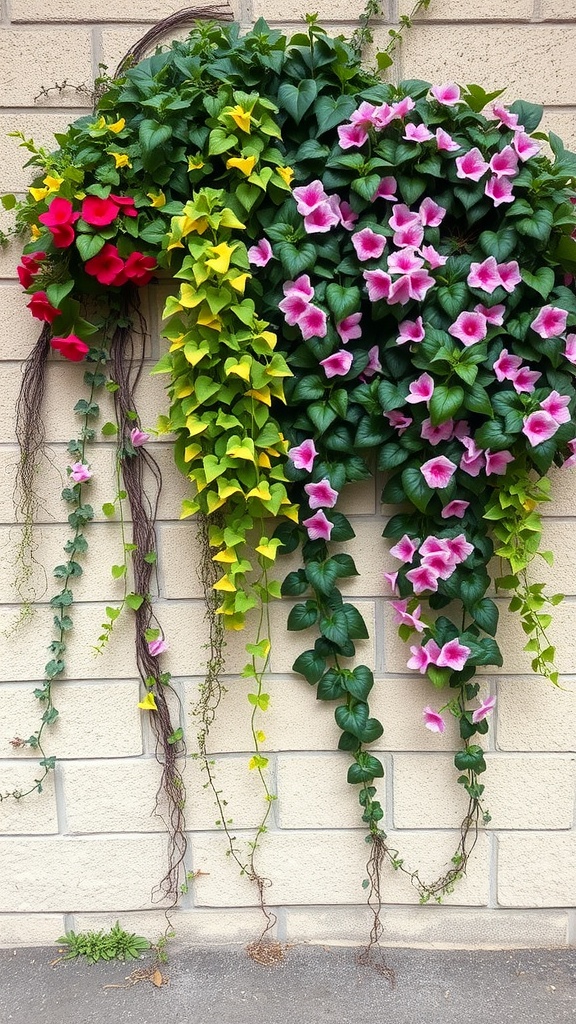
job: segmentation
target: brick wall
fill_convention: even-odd
[[[120,620],[107,652],[97,659],[91,653],[105,606],[119,595],[108,569],[120,549],[118,526],[99,517],[90,530],[90,556],[85,577],[76,588],[75,629],[66,679],[54,686],[61,717],[47,744],[60,758],[43,795],[0,804],[1,857],[0,944],[27,945],[53,941],[65,928],[107,927],[116,919],[154,939],[164,926],[162,912],[151,902],[151,889],[162,873],[166,847],[161,822],[151,815],[158,774],[146,718],[139,710],[130,621]],[[569,596],[556,611],[553,636],[558,645],[564,688],[556,690],[530,675],[519,626],[502,611],[503,671],[486,670],[485,689],[498,693],[498,708],[488,742],[487,802],[494,819],[477,844],[467,877],[442,906],[417,907],[413,889],[397,873],[385,875],[384,940],[390,944],[479,946],[564,945],[576,937],[576,835],[574,827],[576,704],[575,630],[576,572],[573,477],[556,473],[553,504],[546,509],[546,544],[557,552],[554,569],[542,566],[540,575]],[[266,722],[272,784],[279,797],[262,851],[261,870],[274,881],[268,899],[277,912],[280,939],[361,941],[369,918],[362,901],[365,847],[353,793],[345,781],[347,755],[334,752],[339,737],[331,706],[315,702],[313,690],[289,672],[300,641],[284,629],[286,607],[275,606],[270,710]],[[377,482],[368,482],[347,499],[357,539],[352,552],[363,575],[347,585],[371,627],[372,641],[361,644],[361,658],[376,667],[374,710],[386,727],[378,751],[385,765],[385,831],[424,878],[434,876],[454,850],[462,805],[453,780],[454,727],[439,738],[421,729],[421,708],[434,698],[428,683],[405,672],[405,650],[396,638],[381,580],[389,556],[374,553],[386,511],[379,508]],[[459,0],[435,0],[406,37],[393,75],[508,87],[507,97],[545,102],[547,125],[576,147],[575,15],[573,0],[486,0],[479,6]],[[20,149],[5,134],[16,127],[48,146],[53,133],[86,111],[85,97],[74,89],[37,96],[58,81],[88,86],[102,61],[111,67],[148,25],[181,5],[138,0],[119,21],[119,6],[107,0],[4,0],[0,28],[0,155],[3,190],[25,190],[28,181]],[[254,890],[224,855],[225,843],[196,761],[186,766],[190,836],[189,870],[204,872],[190,888],[174,921],[181,941],[241,940],[255,936],[259,923]],[[173,672],[192,746],[195,732],[188,716],[201,682],[203,609],[196,577],[194,530],[177,516],[186,485],[172,466],[168,444],[155,443],[165,480],[158,532],[161,568],[158,612],[171,641],[165,667]],[[16,250],[0,252],[0,481],[1,610],[4,629],[11,630],[17,611],[12,565],[17,542],[11,497],[17,454],[12,423],[22,360],[36,335],[15,278]],[[30,694],[45,665],[51,613],[41,598],[32,623],[1,639],[0,784],[3,791],[36,776],[29,750],[13,751],[8,740],[35,730],[38,706]],[[218,781],[227,798],[238,837],[249,836],[259,802],[253,775],[247,771],[248,734],[241,636],[229,637],[227,692],[211,737]],[[50,448],[38,487],[44,500],[38,533],[38,559],[49,571],[60,558],[66,513],[59,496],[83,367],[51,361],[45,411]],[[307,5],[294,2],[289,11],[276,0],[236,0],[236,15],[246,27],[260,14],[287,31],[296,26]],[[101,441],[91,459],[95,472],[90,498],[96,510],[114,495],[112,448]],[[143,425],[152,427],[163,400],[161,380],[144,381],[140,396]],[[313,5],[334,31],[351,31],[349,3],[321,0]],[[388,29],[410,5],[389,0],[388,18],[376,28],[377,46],[386,45]],[[150,287],[151,323],[157,324],[158,297]],[[34,582],[46,602],[42,569]],[[160,351],[156,331],[149,364]],[[318,790],[310,793],[309,777],[318,780]]]

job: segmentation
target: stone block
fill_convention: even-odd
[[[14,913],[12,914],[2,914],[0,918],[0,948],[50,946],[54,944],[56,939],[65,933],[65,920],[63,914],[25,913]]]
[[[91,108],[93,83],[91,37],[87,29],[66,26],[61,28],[10,28],[3,25],[0,32],[0,90],[5,107],[53,107]],[[53,88],[65,81],[72,84],[62,90]]]
[[[576,834],[533,833],[529,834],[509,834],[500,836],[498,840],[498,904],[505,907],[573,907],[576,888]]]
[[[7,834],[51,834],[58,833],[58,821],[54,783],[54,773],[52,772],[46,777],[41,794],[36,791],[19,799],[14,799],[9,796],[0,802],[0,832]],[[40,778],[43,773],[42,767],[33,769],[31,764],[14,763],[7,761],[0,761],[0,787],[3,795],[15,791],[24,792],[34,785],[34,778]]]
[[[350,755],[342,751],[324,754],[293,754],[285,753],[279,756],[277,763],[278,801],[276,809],[278,823],[281,829],[326,828],[344,828],[364,827],[361,819],[362,809],[358,803],[359,788],[351,786],[346,781],[347,770],[350,763]],[[384,787],[382,783],[381,801],[385,802]]]
[[[573,677],[566,682],[563,688],[555,688],[536,675],[520,678],[508,678],[500,680],[498,688],[497,727],[497,745],[499,749],[510,751],[573,751],[576,732],[576,689]]]

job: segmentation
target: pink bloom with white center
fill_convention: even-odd
[[[325,312],[311,303],[298,318],[297,323],[305,340],[315,337],[322,338],[326,336],[327,332],[327,317]]]
[[[93,476],[92,472],[87,465],[81,462],[75,462],[70,468],[70,478],[76,483],[83,483],[88,481]]]
[[[472,714],[472,722],[476,724],[484,719],[493,711],[496,704],[496,696],[489,696],[480,703],[479,707],[474,710]]]
[[[576,439],[568,441],[568,447],[571,451],[571,455],[562,463],[562,468],[570,468],[576,464]]]
[[[432,245],[422,245],[419,251],[429,264],[431,269],[435,269],[446,264],[448,257],[440,255]]]
[[[441,516],[444,520],[452,517],[463,518],[467,509],[469,506],[470,502],[456,499],[448,503],[441,511]]]
[[[521,131],[515,133],[512,144],[519,158],[523,162],[535,156],[539,153],[541,148],[539,144],[526,133]]]
[[[402,624],[407,625],[414,629],[418,632],[422,632],[425,628],[425,624],[420,620],[421,610],[421,605],[417,606],[412,614],[407,611],[408,599],[390,603],[394,611],[396,624]]]
[[[362,335],[360,324],[362,316],[361,312],[351,314],[336,324],[336,330],[340,337],[343,344],[347,344],[351,340],[359,339]]]
[[[448,440],[452,437],[453,427],[453,421],[450,419],[436,426],[432,425],[430,418],[426,418],[422,423],[421,428],[421,437],[426,440],[432,445],[435,446],[442,441]]]
[[[292,462],[296,469],[311,472],[315,459],[318,454],[313,439],[306,439],[300,445],[292,447],[288,451],[288,457]]]
[[[331,486],[329,479],[326,478],[318,482],[306,484],[303,488],[308,495],[308,503],[311,509],[316,509],[324,507],[333,508],[336,504],[339,494],[340,493]]]
[[[508,145],[493,156],[490,162],[490,168],[495,176],[499,178],[504,177],[514,177],[518,171],[518,156],[512,146]]]
[[[514,461],[514,456],[508,450],[491,453],[490,449],[486,449],[485,453],[486,467],[485,466],[486,475],[503,475],[506,473],[508,464]]]
[[[422,557],[421,566],[429,569],[440,579],[446,580],[452,575],[456,567],[456,560],[446,551],[438,551]]]
[[[441,224],[446,214],[446,209],[427,196],[422,202],[418,211],[421,224],[424,226],[436,227]]]
[[[437,143],[437,147],[439,151],[444,151],[451,152],[459,150],[461,147],[445,130],[440,127],[436,130],[435,136]]]
[[[134,447],[140,447],[145,445],[150,439],[151,435],[147,433],[142,431],[139,428],[135,427],[130,430],[130,438],[131,442]]]
[[[514,291],[516,287],[522,280],[519,268],[518,262],[514,260],[507,263],[498,264],[498,270],[500,277],[502,287],[510,294]]]
[[[546,339],[559,336],[565,332],[568,313],[565,310],[551,305],[545,305],[540,311],[535,319],[530,326],[539,336]]]
[[[482,304],[479,304],[474,307],[474,311],[484,316],[488,323],[499,326],[503,324],[504,320],[505,306],[501,304],[497,304],[491,307],[487,307]]]
[[[451,641],[443,645],[436,660],[437,667],[448,667],[455,671],[461,671],[463,668],[472,650],[465,645],[460,644],[459,640],[456,638]]]
[[[409,274],[408,279],[409,297],[418,301],[423,301],[428,291],[434,286],[436,282],[425,269],[421,269]]]
[[[447,543],[446,539],[428,535],[421,545],[419,549],[420,554],[425,556],[434,553],[447,551]]]
[[[422,143],[428,141],[434,137],[433,133],[423,124],[416,125],[412,123],[408,123],[405,127],[405,133],[403,137],[406,141],[412,141],[418,143]]]
[[[391,218],[390,216],[388,223],[393,230],[398,230],[412,224],[420,224],[420,218],[418,213],[410,210],[406,204],[398,203],[393,207]]]
[[[379,259],[383,252],[386,244],[386,238],[382,235],[376,233],[371,228],[367,227],[356,233],[351,236],[351,240],[359,260],[364,261],[370,259]]]
[[[474,547],[471,543],[467,541],[465,535],[462,533],[453,538],[446,538],[445,541],[448,551],[460,562],[464,561],[473,551]]]
[[[429,706],[423,709],[424,726],[432,732],[441,733],[445,732],[446,724],[441,714],[435,711]]]
[[[415,106],[415,102],[409,95],[401,100],[391,105],[391,109],[392,119],[403,119]]]
[[[347,230],[352,230],[360,215],[354,211],[350,204],[345,201],[341,201],[339,205],[338,213],[341,225]]]
[[[363,127],[367,128],[375,125],[377,120],[377,108],[375,105],[371,104],[366,101],[362,101],[356,111],[354,111],[350,117],[351,123],[363,126]]]
[[[518,115],[509,111],[506,107],[495,102],[492,106],[492,111],[494,116],[498,121],[500,125],[503,125],[513,131],[524,131],[523,126],[519,125],[518,120]]]
[[[278,303],[279,308],[284,314],[287,325],[293,326],[297,324],[301,316],[308,310],[311,300],[314,295],[314,290],[311,286],[309,275],[302,275],[294,281],[284,283],[283,288],[285,298]]]
[[[493,256],[489,256],[481,263],[471,263],[470,270],[467,279],[467,283],[470,287],[480,289],[490,294],[501,285],[501,280],[496,260]]]
[[[492,199],[494,206],[497,207],[503,203],[510,203],[514,201],[514,197],[512,184],[507,178],[492,176],[486,184],[484,192],[487,197]]]
[[[506,380],[513,380],[517,373],[521,365],[522,361],[521,357],[510,353],[504,348],[493,365],[493,369],[496,377],[499,382]]]
[[[302,216],[306,216],[314,211],[320,204],[328,199],[321,181],[317,179],[304,186],[297,187],[292,190],[292,194],[297,204],[297,210]]]
[[[329,540],[334,524],[328,520],[321,508],[311,517],[301,522],[306,528],[310,540],[319,540],[317,539]]]
[[[486,337],[487,331],[487,323],[486,319],[482,314],[475,312],[468,312],[466,311],[459,314],[457,319],[448,329],[448,333],[462,342],[465,347],[469,347],[474,344],[481,342]]]
[[[323,202],[307,215],[304,218],[304,228],[308,234],[315,233],[325,233],[340,223],[339,206],[339,201],[336,195]]]
[[[389,584],[390,588],[393,593],[397,593],[397,587],[396,587],[398,575],[399,575],[398,571],[393,572],[387,572],[383,573],[383,577],[385,581]]]
[[[540,372],[531,370],[526,366],[521,368],[510,378],[517,393],[532,393],[535,389],[535,385],[542,375]]]
[[[385,102],[375,109],[374,118],[374,123],[377,131],[380,131],[393,121],[396,115],[392,107]]]
[[[570,401],[570,397],[560,395],[558,391],[553,390],[547,398],[541,402],[541,408],[552,416],[559,425],[570,421],[570,413],[568,408]]]
[[[424,228],[418,221],[414,221],[394,231],[393,240],[394,244],[401,248],[405,247],[417,249],[422,244],[424,237]]]
[[[485,463],[484,453],[482,449],[478,448],[475,441],[469,437],[460,438],[467,451],[462,455],[460,462],[460,469],[473,477],[478,476]]]
[[[456,464],[444,456],[438,456],[429,460],[420,466],[420,470],[429,487],[442,489],[446,487],[452,478],[457,468]]]
[[[339,351],[320,361],[320,365],[323,367],[327,378],[331,378],[337,376],[345,376],[349,371],[353,361],[353,354],[345,350],[339,350]]]
[[[339,139],[340,148],[344,150],[362,147],[368,139],[368,133],[361,125],[355,124],[346,124],[338,126],[337,131]]]
[[[421,594],[428,590],[436,592],[438,588],[438,574],[431,568],[425,565],[421,565],[413,569],[406,573],[406,579],[411,583],[414,594],[417,595]]]
[[[390,275],[379,269],[371,271],[363,271],[363,277],[366,282],[367,290],[370,301],[375,302],[383,299],[387,299],[390,293],[391,279]]]
[[[390,550],[390,554],[394,557],[400,559],[404,564],[411,563],[420,543],[419,538],[412,539],[406,533]]]
[[[152,657],[156,657],[167,651],[169,646],[167,642],[163,639],[159,638],[148,642],[148,652]]]
[[[457,169],[457,177],[461,179],[469,179],[478,182],[489,169],[489,165],[484,159],[479,149],[474,147],[462,156],[455,158]]]
[[[437,102],[443,105],[450,106],[457,104],[460,99],[460,90],[457,84],[451,82],[436,86],[432,86],[430,90],[431,94]]]
[[[382,372],[382,366],[379,357],[379,349],[377,345],[371,347],[368,353],[369,357],[369,361],[360,376],[363,381],[370,378],[377,372]]]
[[[407,663],[407,667],[418,671],[423,675],[431,661],[430,656],[424,647],[420,645],[411,645],[410,650],[412,656]]]
[[[400,345],[408,343],[418,343],[424,340],[425,334],[422,318],[420,315],[415,321],[405,320],[398,325],[399,335],[396,339],[396,344]]]
[[[397,186],[397,182],[395,178],[391,176],[382,178],[372,198],[372,202],[379,198],[385,199],[389,201],[395,202],[397,198],[396,194]]]
[[[391,252],[387,259],[388,270],[392,274],[411,274],[420,269],[424,266],[424,259],[417,257],[413,248],[405,248],[398,251]]]
[[[406,416],[396,409],[392,411],[383,413],[384,417],[387,418],[392,427],[397,430],[399,437],[403,434],[413,422],[412,418]]]
[[[566,336],[564,354],[565,358],[571,363],[576,365],[576,334],[572,333]]]
[[[391,285],[388,298],[389,305],[396,304],[406,305],[412,296],[411,287],[411,277],[408,275],[402,275],[395,280]]]
[[[434,390],[434,383],[433,379],[428,373],[424,372],[418,379],[410,383],[409,388],[409,394],[406,398],[406,402],[413,404],[421,402],[428,402],[432,397]]]
[[[468,437],[469,435],[470,428],[467,420],[457,420],[454,427],[453,436],[461,440]]]
[[[262,238],[256,245],[249,248],[247,254],[250,263],[258,267],[265,267],[269,261],[273,258],[273,252],[270,243],[266,238]]]
[[[560,425],[552,415],[544,410],[538,410],[524,417],[522,431],[527,438],[531,446],[535,446],[551,438],[557,431]]]

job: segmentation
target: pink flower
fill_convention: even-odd
[[[396,340],[397,345],[409,343],[417,343],[423,341],[425,334],[421,315],[415,321],[407,320],[403,321],[398,325],[399,335]]]
[[[486,184],[484,191],[486,196],[492,199],[494,206],[497,207],[503,203],[512,203],[514,198],[512,183],[507,179],[509,178],[492,176]]]
[[[570,396],[562,396],[554,389],[547,398],[541,402],[541,408],[552,416],[559,425],[570,421],[570,413],[568,408],[570,401]]]
[[[496,260],[492,255],[480,263],[472,263],[470,269],[467,279],[467,284],[473,288],[478,288],[490,294],[501,285],[501,280]]]
[[[306,527],[310,541],[318,539],[329,540],[334,524],[327,519],[322,509],[319,509],[314,515],[303,521],[303,525]]]
[[[422,143],[428,141],[434,137],[433,133],[423,124],[416,125],[412,123],[408,123],[405,127],[405,133],[403,138],[408,141],[413,141],[417,143]]]
[[[420,543],[419,538],[415,538],[414,540],[405,534],[390,550],[390,554],[394,557],[399,559],[405,564],[411,563]]]
[[[463,179],[469,179],[478,182],[482,176],[486,173],[489,168],[489,164],[484,159],[479,149],[474,147],[462,156],[455,159],[457,170],[457,177]]]
[[[472,714],[472,722],[476,724],[486,718],[494,709],[496,702],[496,696],[490,696],[487,698],[483,699],[478,708],[475,709]]]
[[[82,218],[88,225],[100,227],[109,225],[115,220],[120,211],[118,206],[111,197],[104,199],[93,195],[89,195],[82,201],[81,214]]]
[[[448,551],[436,551],[436,552],[423,556],[421,566],[429,569],[440,579],[447,580],[453,573],[457,563]]]
[[[457,671],[462,670],[471,652],[470,648],[464,645],[460,644],[459,640],[456,638],[451,641],[443,645],[439,654],[436,660],[437,667],[447,667]]]
[[[61,310],[53,306],[49,300],[46,291],[40,290],[33,293],[27,305],[34,317],[51,325],[57,317],[61,315]]]
[[[163,639],[156,639],[148,642],[148,651],[151,656],[156,657],[164,653],[168,650],[168,643]]]
[[[70,478],[76,483],[82,483],[87,481],[93,476],[92,472],[87,465],[80,462],[75,462],[70,468]]]
[[[377,122],[377,116],[378,108],[374,105],[364,101],[362,101],[356,111],[352,113],[350,120],[353,124],[357,124],[367,128],[375,126]]]
[[[412,418],[406,416],[396,409],[387,413],[383,413],[384,417],[387,418],[391,426],[398,431],[398,435],[401,436],[408,428],[412,424],[413,420]]]
[[[340,148],[346,150],[352,148],[360,148],[368,139],[368,135],[364,128],[360,125],[350,124],[339,125],[337,131],[339,139]]]
[[[453,538],[448,538],[444,540],[448,550],[458,563],[464,561],[474,550],[474,546],[466,540],[465,534],[462,533]]]
[[[341,225],[347,230],[352,230],[360,215],[354,211],[350,204],[345,201],[339,203],[338,214]]]
[[[313,439],[306,439],[300,445],[290,448],[287,453],[295,468],[299,470],[304,470],[311,472],[315,459],[318,454]]]
[[[151,435],[147,433],[142,431],[139,428],[135,427],[130,430],[130,438],[131,442],[134,447],[140,447],[145,445],[150,439]]]
[[[278,305],[280,310],[284,313],[287,325],[293,326],[297,324],[300,316],[306,312],[314,295],[314,290],[311,285],[310,279],[308,275],[301,275],[294,281],[284,282],[283,289],[285,297]]]
[[[460,462],[460,468],[470,476],[474,477],[478,476],[485,463],[483,450],[477,447],[476,443],[471,437],[461,437],[462,443],[467,450],[462,456]]]
[[[314,210],[304,217],[304,227],[307,233],[325,233],[340,223],[340,206],[337,196],[332,196],[324,202],[320,203]]]
[[[564,354],[565,358],[571,363],[576,365],[576,334],[572,333],[566,336]]]
[[[426,728],[433,732],[442,733],[445,731],[446,725],[444,720],[440,714],[428,706],[423,711],[424,724]]]
[[[416,669],[422,674],[424,674],[429,664],[434,664],[435,660],[439,653],[439,648],[435,641],[431,638],[425,645],[419,646],[411,646],[410,650],[413,656],[407,663],[408,668]]]
[[[330,480],[326,478],[316,483],[305,484],[304,489],[309,496],[308,503],[311,509],[317,509],[323,507],[331,508],[335,506],[340,493],[331,487]]]
[[[489,448],[485,452],[486,468],[486,475],[503,475],[506,473],[508,464],[514,461],[514,457],[511,452],[506,450],[492,453]]]
[[[516,287],[522,280],[517,261],[514,260],[507,263],[498,264],[498,270],[500,277],[502,287],[510,294],[514,291]]]
[[[419,213],[420,221],[423,226],[437,227],[441,224],[446,214],[446,209],[437,203],[428,196],[422,202],[419,208]]]
[[[124,276],[135,284],[140,287],[144,286],[150,282],[154,276],[153,271],[158,267],[155,258],[151,256],[147,256],[140,252],[134,251],[128,257],[125,263],[123,271]],[[120,281],[118,283],[124,283]]]
[[[471,502],[460,500],[453,500],[444,507],[441,512],[441,516],[443,519],[447,519],[453,516],[462,519]]]
[[[421,428],[421,437],[434,446],[444,440],[448,440],[452,437],[453,427],[453,421],[450,419],[436,426],[432,425],[430,418],[426,418],[422,423]]]
[[[387,176],[382,178],[372,198],[372,202],[379,198],[385,199],[389,201],[395,202],[397,198],[396,194],[397,186],[397,180],[392,176]]]
[[[109,243],[105,243],[99,253],[87,261],[85,265],[85,272],[94,277],[102,284],[115,286],[124,283],[124,262],[120,256],[117,247]]]
[[[337,376],[345,376],[349,371],[353,361],[353,354],[345,350],[340,350],[319,362],[324,369],[327,378],[331,378]]]
[[[571,455],[566,459],[564,461],[561,468],[569,468],[576,464],[576,438],[568,442],[568,448],[570,449]]]
[[[407,278],[409,297],[419,302],[423,301],[427,293],[435,284],[435,280],[428,273],[424,268],[410,273]],[[391,294],[392,296],[393,287],[391,287]]]
[[[434,383],[433,379],[428,373],[424,372],[416,381],[411,382],[409,389],[410,393],[406,398],[406,402],[413,404],[421,402],[428,402],[432,397],[434,390]]]
[[[436,131],[435,136],[436,138],[438,151],[444,151],[451,152],[459,150],[461,147],[445,130],[440,127]]]
[[[415,102],[410,96],[406,96],[401,100],[391,105],[391,119],[403,119],[409,112],[415,108]]]
[[[527,438],[531,446],[535,446],[549,439],[556,433],[559,428],[559,424],[554,417],[544,410],[538,410],[524,417],[522,431]]]
[[[367,364],[360,376],[362,380],[370,379],[377,372],[382,372],[382,367],[379,356],[379,347],[376,345],[370,348],[368,353],[369,359]]]
[[[430,92],[437,102],[443,105],[450,106],[457,104],[460,99],[460,88],[454,83],[451,82],[440,85],[431,87]]]
[[[500,125],[503,125],[513,131],[523,131],[523,126],[520,126],[518,122],[518,115],[508,111],[506,107],[495,102],[492,106],[493,115],[498,121]]]
[[[545,305],[540,311],[535,319],[529,326],[541,337],[546,338],[556,337],[564,333],[568,314],[565,310],[550,305]]]
[[[422,268],[424,264],[424,260],[416,256],[413,248],[405,248],[398,251],[390,253],[387,259],[388,270],[393,274],[411,274]]]
[[[367,290],[370,301],[375,302],[389,297],[391,284],[391,279],[390,275],[379,269],[370,271],[363,271],[363,277],[366,282]]]
[[[501,304],[497,304],[491,307],[487,307],[482,304],[479,304],[474,307],[474,311],[484,316],[488,323],[499,326],[503,325],[505,306]]]
[[[269,261],[273,258],[273,252],[270,243],[266,238],[261,238],[256,245],[249,248],[247,254],[250,263],[258,267],[265,267]]]
[[[393,593],[397,593],[396,585],[399,572],[397,571],[393,572],[387,572],[383,573],[383,579],[388,583],[390,588]]]
[[[520,367],[520,369],[510,378],[517,393],[532,393],[535,389],[535,385],[542,375],[540,372],[531,370],[527,367]]]
[[[38,220],[47,227],[53,237],[54,247],[59,248],[67,248],[73,243],[75,235],[73,225],[80,217],[80,213],[73,211],[72,202],[62,197],[56,197],[51,202],[46,212],[39,215]]]
[[[370,259],[378,259],[382,254],[386,244],[386,240],[384,236],[376,233],[371,228],[367,227],[351,236],[351,240],[359,260],[364,261]]]
[[[421,254],[430,265],[431,269],[435,269],[446,264],[448,258],[447,256],[443,256],[431,245],[422,245],[419,251]]]
[[[392,214],[388,222],[390,227],[395,231],[412,224],[420,224],[420,218],[418,213],[411,211],[406,204],[398,203],[393,206]]]
[[[327,332],[327,317],[325,312],[311,303],[298,318],[297,322],[305,341],[313,337],[322,338],[326,336]]]
[[[336,330],[340,337],[343,344],[347,344],[350,341],[361,337],[362,331],[359,325],[362,317],[362,313],[359,312],[351,314],[336,325]]]
[[[53,337],[50,342],[50,346],[55,350],[59,352],[67,359],[78,362],[83,360],[89,351],[89,345],[76,335],[71,334],[67,336],[57,337]]]
[[[503,349],[497,360],[494,362],[493,367],[496,377],[499,382],[503,382],[505,379],[509,380],[513,380],[517,373],[522,363],[521,357],[509,353],[507,349]]]
[[[514,177],[518,171],[518,156],[510,144],[493,156],[490,162],[490,169],[497,178],[506,177]]]
[[[400,624],[407,625],[418,632],[422,632],[425,628],[425,624],[420,620],[421,610],[420,604],[416,607],[413,613],[408,613],[407,608],[408,600],[404,600],[390,603],[394,611],[396,624]]]
[[[540,152],[540,146],[535,140],[531,139],[529,135],[522,131],[517,131],[514,135],[512,144],[519,158],[523,162],[536,155]]]
[[[456,464],[444,456],[439,456],[431,459],[420,466],[420,470],[430,488],[445,488],[449,483],[457,468]]]
[[[460,340],[466,348],[481,341],[486,337],[487,331],[487,323],[486,319],[482,314],[475,312],[461,312],[457,319],[448,329],[448,333]]]
[[[317,179],[304,186],[292,189],[292,194],[297,204],[297,210],[302,216],[306,216],[313,212],[321,203],[325,202],[328,198],[321,181]]]
[[[422,243],[424,236],[424,229],[418,220],[412,222],[396,230],[393,235],[393,243],[401,248],[405,247],[417,249]]]

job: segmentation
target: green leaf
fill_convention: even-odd
[[[326,595],[330,594],[335,584],[338,577],[338,566],[330,559],[323,562],[309,562],[306,567],[306,577],[314,589],[321,594]]]
[[[409,467],[403,471],[401,476],[403,488],[406,496],[419,511],[425,512],[434,492],[427,484],[420,470],[415,467]]]
[[[510,227],[501,229],[496,233],[491,231],[486,231],[482,232],[479,238],[479,243],[485,255],[489,256],[493,255],[498,262],[504,262],[515,251],[517,244],[517,234],[514,228]]]
[[[333,524],[333,528],[331,532],[331,541],[340,543],[351,539],[355,537],[354,531],[348,519],[342,513],[332,512],[330,518]]]
[[[144,596],[134,593],[130,593],[126,595],[125,601],[128,607],[134,610],[138,610],[144,602]]]
[[[114,503],[107,502],[102,505],[102,511],[105,516],[109,518],[114,517],[116,509]]]
[[[338,725],[342,730],[359,737],[366,726],[368,719],[368,705],[363,702],[356,702],[352,708],[345,705],[338,706],[335,711],[335,718]]]
[[[534,274],[526,270],[522,270],[522,279],[528,286],[539,294],[545,302],[554,286],[555,280],[554,271],[548,267],[539,267]]]
[[[382,778],[384,775],[384,769],[379,759],[368,753],[362,751],[357,757],[357,761],[349,766],[347,777],[347,781],[351,784],[360,784],[375,778]]]
[[[342,95],[335,98],[331,96],[323,96],[319,97],[315,105],[314,111],[318,122],[318,134],[321,135],[347,120],[356,107],[353,97],[348,95]],[[301,152],[302,146],[297,155],[298,160],[302,159]]]
[[[321,634],[329,640],[341,647],[349,640],[349,636],[347,616],[342,609],[338,609],[328,616],[323,616],[320,618],[319,627]]]
[[[496,605],[490,598],[483,598],[471,607],[469,610],[477,625],[484,631],[492,636],[496,635],[499,613]]]
[[[366,639],[369,635],[364,619],[358,610],[352,604],[343,604],[342,609],[346,618],[348,629],[348,637],[353,640],[360,639]]]
[[[371,743],[380,738],[383,734],[383,726],[376,718],[368,718],[365,728],[363,730],[360,738],[363,743]]]
[[[454,763],[457,769],[461,771],[468,771],[481,772],[485,770],[486,766],[484,758],[484,752],[481,747],[474,745],[470,745],[464,750],[457,752],[454,758]]]
[[[98,254],[106,243],[106,239],[97,234],[77,234],[75,243],[82,261],[86,262]]]
[[[464,389],[458,386],[450,387],[439,385],[435,387],[429,406],[431,422],[433,426],[437,426],[454,417],[461,407],[464,399]]]
[[[462,282],[457,282],[452,285],[438,288],[437,295],[439,304],[451,319],[455,320],[461,311],[466,308],[466,305],[469,294],[467,285]]]
[[[346,553],[339,553],[331,557],[332,561],[338,566],[338,577],[342,578],[359,575],[358,571],[356,568],[354,561],[350,555]]]
[[[172,128],[166,124],[162,124],[155,120],[151,119],[145,119],[140,123],[139,130],[139,138],[144,165],[151,169],[164,161],[166,157],[165,145],[172,135]]]
[[[312,79],[304,79],[296,86],[284,81],[280,85],[278,91],[278,104],[287,111],[298,125],[313,103],[317,96],[318,92],[318,85],[316,81]]]
[[[369,694],[374,684],[374,676],[370,669],[366,666],[360,665],[355,668],[351,674],[347,675],[344,681],[344,685],[345,689],[360,701],[366,701]]]
[[[345,690],[343,684],[343,673],[332,667],[323,675],[318,684],[317,699],[326,701],[337,700],[345,696]]]
[[[542,120],[543,112],[543,107],[539,104],[530,103],[521,99],[512,103],[509,109],[513,113],[517,114],[519,123],[523,125],[526,132],[530,134],[536,130]]]
[[[288,616],[287,623],[287,628],[293,631],[297,631],[306,629],[313,625],[317,621],[318,615],[318,609],[315,601],[309,600],[305,604],[301,603],[295,605],[291,610]]]
[[[326,662],[324,657],[314,650],[308,650],[299,655],[293,664],[292,670],[304,676],[309,684],[314,685],[319,681],[326,669]]]
[[[334,283],[330,283],[326,289],[326,301],[330,310],[334,317],[336,323],[338,323],[353,313],[359,311],[360,307],[360,290],[357,286],[347,287]]]
[[[115,579],[119,579],[126,575],[127,569],[126,563],[122,565],[112,565],[111,570],[112,577]]]
[[[105,436],[115,436],[118,432],[118,428],[116,424],[112,422],[106,422],[101,429],[101,433]]]
[[[552,213],[547,209],[540,208],[535,209],[530,217],[526,217],[522,218],[516,222],[516,229],[518,233],[528,237],[533,238],[543,243],[547,242],[551,232],[553,224],[553,218]]]
[[[282,584],[281,593],[285,596],[299,596],[305,592],[309,586],[308,580],[305,572],[302,568],[288,574]]]

